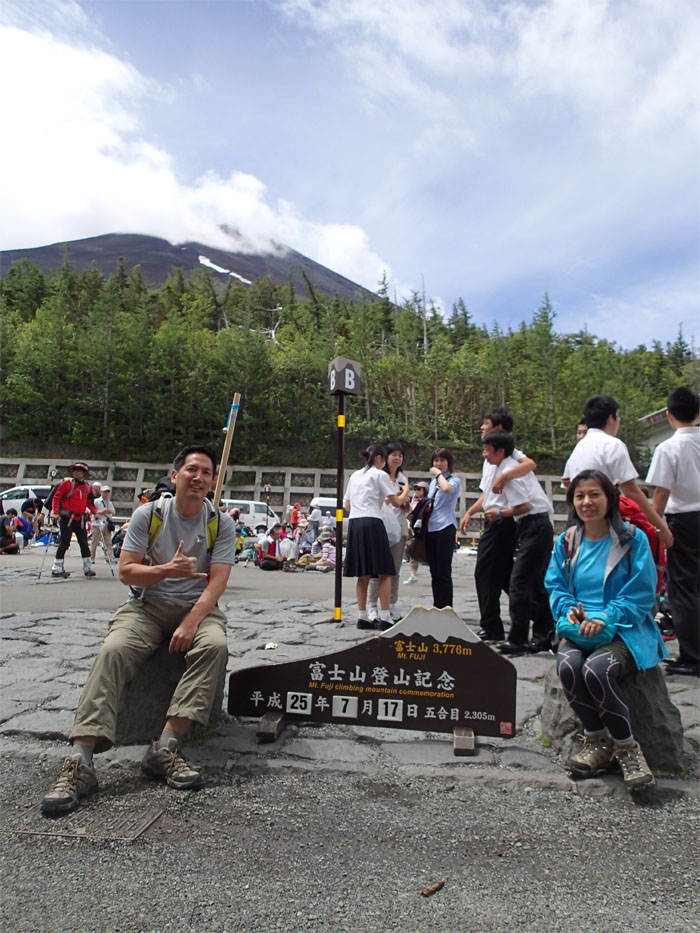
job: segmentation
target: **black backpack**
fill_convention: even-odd
[[[63,481],[53,484],[47,497],[44,501],[43,506],[49,516],[51,512],[51,504],[57,490]],[[75,491],[76,481],[72,479],[72,484],[69,492],[67,498]]]
[[[148,502],[159,501],[164,494],[174,496],[175,494],[175,484],[170,480],[170,476],[166,474],[159,479],[149,497]]]
[[[413,537],[417,539],[422,539],[427,534],[430,516],[434,506],[434,498],[430,498],[426,497],[418,501],[409,515],[407,520],[412,530]]]

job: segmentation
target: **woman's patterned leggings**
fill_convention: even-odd
[[[613,739],[621,740],[629,738],[631,731],[629,711],[618,682],[621,670],[621,664],[618,658],[605,647],[599,648],[589,654],[573,646],[565,646],[559,652],[557,658],[557,672],[569,703],[580,719],[586,731],[595,732],[607,728]]]

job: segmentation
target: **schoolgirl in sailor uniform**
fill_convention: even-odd
[[[390,577],[395,574],[395,566],[381,514],[383,502],[387,501],[392,505],[400,507],[407,504],[409,492],[407,485],[399,495],[396,485],[385,471],[386,451],[382,445],[373,444],[362,455],[366,461],[366,466],[351,475],[344,497],[344,508],[349,512],[348,535],[343,573],[347,577],[357,577],[358,629],[389,628],[391,624],[389,607],[391,586]],[[378,624],[370,621],[367,614],[367,592],[370,580],[374,575],[378,578],[380,613]]]

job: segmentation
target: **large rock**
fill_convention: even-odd
[[[683,729],[679,711],[669,698],[666,681],[662,669],[658,666],[644,671],[636,671],[619,681],[629,708],[633,735],[640,745],[649,765],[653,770],[669,773],[679,773],[687,769],[689,763],[684,752]],[[541,717],[542,734],[550,740],[553,749],[565,758],[580,747],[575,734],[582,732],[582,725],[568,703],[555,669],[551,668],[545,677],[545,694]]]
[[[183,653],[169,654],[167,643],[160,646],[139,670],[134,678],[123,689],[118,710],[116,744],[121,745],[143,744],[160,735],[167,717],[167,711],[174,691],[186,668]],[[210,725],[216,724],[222,712],[225,678],[225,674],[218,685],[210,719]],[[204,728],[195,724],[190,730],[186,738],[191,738]]]

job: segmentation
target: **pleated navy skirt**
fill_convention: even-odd
[[[395,566],[383,520],[376,518],[357,518],[349,520],[343,575],[347,577],[395,575]]]

